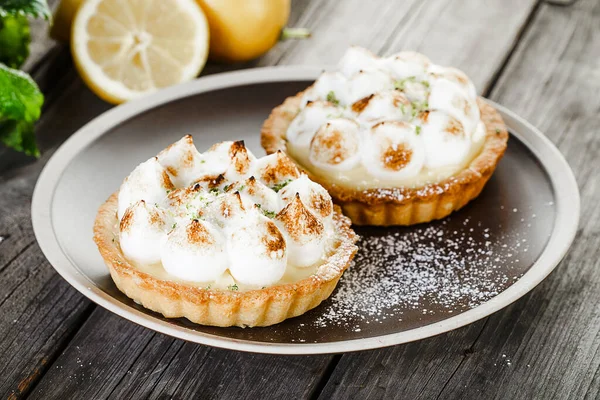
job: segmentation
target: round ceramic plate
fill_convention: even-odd
[[[135,167],[184,135],[191,133],[199,150],[203,151],[218,141],[243,139],[254,154],[263,155],[259,134],[262,123],[272,108],[310,84],[320,73],[320,68],[281,67],[241,71],[211,76],[167,89],[148,97],[113,109],[97,118],[75,133],[53,156],[40,176],[33,196],[32,215],[34,230],[41,249],[54,267],[71,285],[96,303],[121,316],[151,329],[186,340],[219,347],[256,352],[291,354],[308,354],[353,351],[387,346],[425,338],[460,327],[489,315],[523,296],[547,276],[564,256],[574,237],[578,223],[580,202],[577,186],[569,166],[551,142],[532,126],[512,113],[496,104],[511,132],[507,153],[481,195],[460,211],[441,221],[413,227],[356,229],[361,236],[355,262],[342,278],[332,297],[310,312],[272,327],[256,328],[218,328],[195,325],[184,319],[167,319],[136,304],[116,289],[92,239],[92,228],[97,209]]]

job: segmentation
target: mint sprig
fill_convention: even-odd
[[[13,16],[18,15],[26,16],[36,18],[42,18],[48,20],[51,18],[51,13],[46,0],[0,0],[0,17],[5,17],[9,15]]]
[[[31,40],[29,24],[27,18],[21,15],[10,15],[0,19],[0,62],[12,68],[18,68],[22,66],[29,54],[29,45]]]
[[[25,73],[0,64],[0,142],[7,146],[32,156],[39,157],[40,153],[35,143],[34,124],[40,116],[44,98],[36,83]]]

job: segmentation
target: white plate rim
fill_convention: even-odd
[[[31,208],[33,229],[40,248],[54,269],[72,286],[95,303],[120,316],[150,329],[191,342],[223,348],[251,352],[277,354],[314,354],[337,353],[373,349],[415,341],[453,330],[481,319],[509,305],[530,291],[549,275],[566,254],[577,232],[580,212],[580,199],[578,187],[572,171],[564,157],[551,141],[532,125],[506,108],[488,100],[502,115],[507,125],[518,133],[512,134],[522,141],[536,156],[546,171],[551,182],[555,197],[556,217],[551,235],[542,253],[531,268],[519,279],[501,293],[479,306],[447,319],[425,326],[387,335],[327,343],[268,343],[229,338],[201,332],[164,321],[124,304],[96,286],[93,281],[83,274],[62,250],[54,231],[51,214],[54,191],[64,171],[77,154],[109,130],[131,117],[163,104],[200,93],[236,86],[274,82],[313,80],[323,71],[323,67],[299,66],[279,66],[250,69],[211,75],[165,89],[143,98],[116,107],[100,115],[85,125],[64,142],[47,163],[40,175],[34,189]],[[527,132],[526,137],[517,132]]]

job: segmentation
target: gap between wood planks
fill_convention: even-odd
[[[58,91],[62,87],[72,88],[77,80],[70,80],[71,76],[74,72],[72,65],[62,77],[49,91],[48,100],[45,107],[50,110],[58,101],[69,94],[70,90],[62,91]],[[513,54],[516,45],[523,34],[529,27],[532,17],[536,13],[539,6],[539,1],[528,17],[521,31],[516,38],[511,49],[494,75],[494,77],[483,93],[489,94],[494,87]],[[59,356],[63,349],[67,347],[73,336],[75,336],[88,319],[92,312],[96,306],[93,302],[77,321],[78,326],[69,333],[68,337],[60,343],[59,350],[54,353],[52,358],[48,360],[48,365],[52,365],[55,359]],[[318,397],[322,391],[327,382],[343,355],[334,355],[325,372],[316,387],[312,397]],[[64,48],[60,48],[54,55],[46,55],[42,58],[45,59],[64,56]],[[37,72],[41,71],[45,67],[44,62],[40,61],[34,65],[33,69]],[[482,332],[484,327],[481,330],[470,348],[474,346]],[[46,153],[44,158],[49,157],[53,150]],[[38,378],[29,389],[33,388],[39,380]],[[54,144],[49,147],[55,149]],[[282,59],[282,55],[277,59]]]
[[[482,96],[486,97],[492,92],[509,63],[512,58],[519,43],[523,37],[531,27],[531,24],[544,0],[540,0],[534,5],[525,22],[513,41],[511,48],[506,54],[504,59],[494,74],[488,86],[482,92]],[[486,317],[482,326],[476,337],[465,351],[463,357],[455,369],[440,390],[436,399],[439,399],[447,385],[449,384],[456,373],[461,367],[468,356],[473,350],[484,331],[490,317]],[[311,397],[313,399],[319,398],[327,383],[341,359],[345,355],[335,355],[328,366],[326,372],[319,383]],[[385,43],[385,51],[390,47],[391,39]],[[418,3],[416,7],[420,7],[422,3]]]

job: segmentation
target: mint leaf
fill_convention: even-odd
[[[23,15],[9,16],[0,18],[0,63],[3,63],[12,68],[19,68],[25,61],[29,54],[29,46],[31,39],[28,20]]]
[[[46,1],[47,0],[0,0],[0,16],[4,17],[8,15],[17,15],[28,16],[36,18],[43,18],[47,20],[51,19],[51,13]]]
[[[40,116],[44,98],[35,82],[26,73],[0,65],[0,142],[14,149],[36,157],[40,154],[35,143],[34,124]]]

